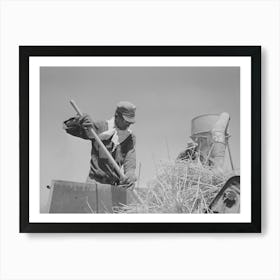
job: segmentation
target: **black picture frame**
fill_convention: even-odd
[[[19,46],[19,105],[20,129],[20,228],[21,233],[102,233],[250,233],[261,233],[261,46]],[[30,149],[29,142],[29,59],[34,56],[123,56],[202,56],[246,56],[251,58],[251,173],[251,223],[32,223],[29,219],[29,153]]]

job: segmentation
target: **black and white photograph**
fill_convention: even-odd
[[[40,164],[41,212],[59,213],[240,213],[240,67],[41,67],[40,73]]]
[[[161,56],[141,53],[146,47],[131,48],[135,55],[114,56],[114,47],[110,56],[99,55],[87,56],[31,56],[29,61],[30,95],[30,133],[35,136],[30,138],[30,168],[39,167],[39,172],[30,178],[29,203],[30,222],[81,223],[198,223],[244,223],[251,223],[251,179],[250,175],[251,137],[251,56],[203,56],[188,55],[188,46],[183,51],[184,55],[177,56],[176,49],[169,48],[166,54]],[[47,50],[53,51],[50,46]]]

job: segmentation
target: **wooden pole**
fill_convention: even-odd
[[[102,150],[106,155],[109,161],[116,171],[120,177],[121,181],[124,177],[124,174],[117,163],[116,162],[103,143],[100,139],[97,134],[94,130],[95,129],[91,128],[89,130],[91,134],[92,134],[94,138],[97,142]],[[70,100],[70,103],[76,112],[81,118],[82,114],[82,113],[76,104],[74,100]]]

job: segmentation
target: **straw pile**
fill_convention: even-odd
[[[216,175],[209,165],[203,165],[199,160],[195,160],[188,158],[187,160],[165,161],[160,162],[157,166],[156,177],[148,183],[147,188],[135,189],[134,194],[138,198],[128,205],[124,205],[116,210],[117,213],[211,213],[209,205],[218,192],[222,187],[226,181],[226,176],[222,174]]]

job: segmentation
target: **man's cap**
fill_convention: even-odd
[[[123,117],[127,122],[134,123],[135,121],[135,116],[136,106],[131,103],[127,101],[122,101],[118,103],[117,106],[116,112],[119,113],[121,113]]]

